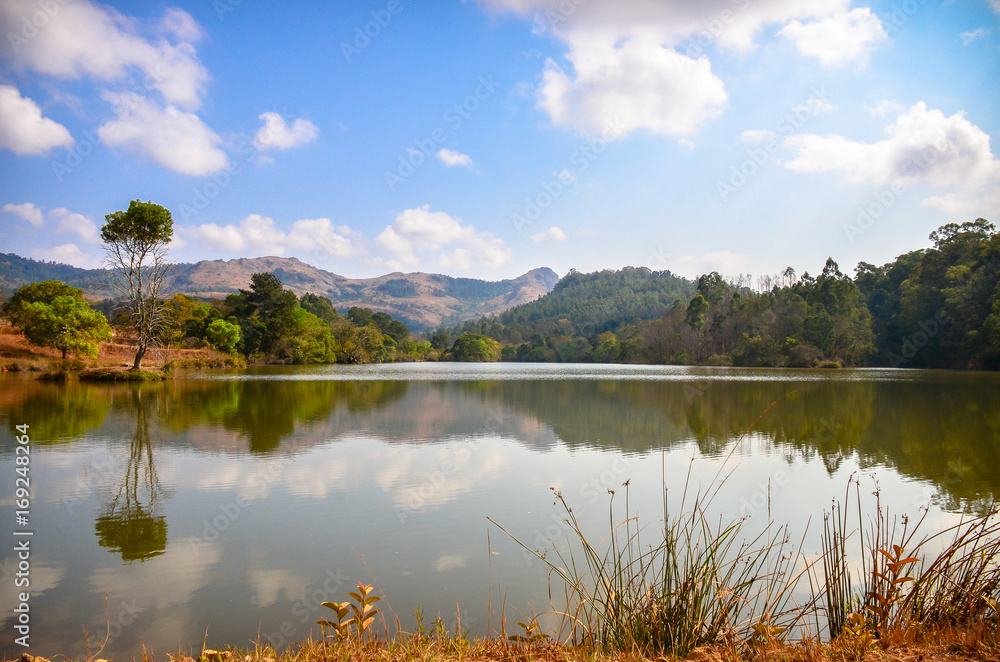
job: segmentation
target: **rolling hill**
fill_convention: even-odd
[[[248,287],[252,273],[272,272],[290,289],[300,296],[308,292],[328,297],[338,310],[345,311],[354,305],[388,313],[415,331],[460,323],[499,313],[518,305],[533,301],[551,291],[558,280],[557,274],[548,268],[534,269],[514,279],[495,282],[425,273],[393,273],[374,278],[352,279],[312,266],[295,258],[275,257],[259,257],[174,264],[165,280],[163,290],[167,295],[179,292],[205,298],[221,297]],[[56,279],[84,290],[89,298],[102,299],[111,296],[110,275],[106,270],[88,270],[60,264],[36,261],[11,254],[0,254],[0,291],[8,293],[25,283]]]

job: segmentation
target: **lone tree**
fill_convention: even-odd
[[[83,297],[83,291],[53,280],[25,285],[19,288],[3,306],[3,311],[13,325],[21,329],[27,340],[36,345],[60,349],[65,360],[68,349],[96,357],[99,343],[111,339],[110,328],[103,314],[94,310]]]
[[[114,286],[124,301],[123,307],[136,334],[137,348],[133,369],[141,369],[141,361],[148,347],[156,341],[164,326],[163,304],[159,299],[159,291],[169,266],[166,260],[167,246],[173,234],[172,214],[164,207],[148,202],[132,200],[127,211],[119,211],[106,215],[101,237],[105,244],[106,262],[114,274]]]

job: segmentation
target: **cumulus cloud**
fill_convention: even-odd
[[[640,128],[668,135],[686,135],[695,132],[704,122],[721,114],[728,100],[723,82],[713,74],[708,57],[690,58],[656,42],[632,38],[619,45],[612,42],[591,42],[572,48],[567,57],[573,65],[573,77],[551,59],[547,61],[537,93],[538,103],[556,125],[576,128],[590,133],[597,132],[612,123],[626,133]]]
[[[318,129],[311,121],[301,118],[296,119],[290,127],[281,115],[275,112],[265,112],[259,115],[259,119],[264,120],[264,125],[255,133],[254,144],[258,150],[279,149],[283,150],[298,146],[315,140],[318,134]]]
[[[191,240],[235,254],[245,254],[252,251],[261,254],[284,256],[290,252],[301,254],[321,254],[334,257],[348,257],[360,254],[362,250],[356,243],[358,234],[346,226],[336,226],[327,218],[297,220],[287,233],[277,227],[272,218],[251,213],[237,224],[220,225],[209,223],[193,227],[180,229],[180,233]]]
[[[480,0],[483,5],[497,12],[510,12],[533,18],[536,32],[552,33],[562,38],[589,37],[614,40],[631,35],[655,38],[675,46],[687,38],[698,37],[701,42],[716,41],[725,47],[743,50],[753,47],[756,35],[766,26],[785,23],[794,19],[821,18],[848,10],[851,0],[816,0],[806,3],[799,0],[738,0],[633,0],[629,2],[566,2],[562,0]]]
[[[874,143],[856,142],[842,136],[805,134],[786,138],[784,144],[795,156],[785,166],[792,170],[805,173],[842,172],[846,181],[857,184],[864,183],[880,186],[907,186],[915,184],[957,189],[951,192],[925,199],[923,203],[951,214],[970,213],[979,215],[994,214],[1000,210],[1000,161],[991,151],[989,135],[966,119],[963,111],[947,117],[939,110],[928,110],[923,101],[902,112],[886,129],[887,138]]]
[[[31,251],[31,256],[37,260],[51,261],[83,268],[96,268],[100,266],[100,261],[97,256],[86,254],[75,243],[69,243],[49,248],[36,248]]]
[[[0,149],[6,148],[18,154],[43,154],[55,147],[68,147],[74,145],[74,140],[67,129],[63,125],[43,116],[40,107],[30,98],[22,97],[18,89],[11,85],[0,85]]]
[[[472,158],[465,154],[445,148],[443,148],[436,153],[438,158],[449,167],[456,166],[462,166],[471,169],[473,168]]]
[[[532,241],[539,242],[549,240],[559,242],[563,242],[567,240],[567,236],[561,228],[554,226],[543,232],[535,234],[530,237]]]
[[[96,223],[91,218],[78,213],[73,212],[64,207],[52,209],[48,213],[49,219],[57,222],[57,232],[71,232],[75,233],[84,241],[91,243],[96,243],[100,242],[100,234]]]
[[[202,30],[188,13],[176,8],[168,9],[160,23],[148,27],[112,9],[84,0],[56,3],[44,26],[34,36],[11,43],[17,64],[41,73],[64,79],[79,79],[87,75],[101,81],[126,81],[131,74],[134,82],[158,91],[167,103],[189,110],[198,109],[210,76],[198,58],[194,45],[203,35]],[[33,0],[7,0],[0,4],[0,33],[20,35],[24,20],[28,20],[39,11],[40,5]]]
[[[118,112],[117,118],[100,126],[98,133],[103,143],[110,147],[119,148],[152,160],[167,168],[183,174],[199,176],[216,172],[226,167],[229,157],[217,146],[222,140],[198,116],[170,105],[163,108],[148,98],[132,94],[106,93],[105,98],[116,105]]]
[[[790,21],[779,33],[792,40],[802,55],[818,58],[823,66],[838,66],[850,61],[867,62],[871,50],[877,42],[885,40],[888,36],[877,16],[873,14],[869,8],[865,7],[832,16],[828,18],[804,24],[797,20]]]
[[[752,2],[725,0],[636,0],[628,2],[566,2],[562,0],[479,0],[487,9],[533,18],[536,33],[551,35],[567,43],[570,72],[552,60],[547,61],[537,93],[538,104],[556,125],[587,131],[599,130],[611,119],[620,118],[626,131],[644,129],[663,134],[683,136],[696,131],[702,123],[720,114],[728,101],[723,82],[713,74],[704,48],[711,43],[738,50],[753,48],[755,35],[767,25],[780,25],[796,19],[821,19],[847,11],[851,0],[818,0],[806,3],[795,0],[756,0]]]
[[[462,225],[461,219],[453,218],[445,212],[431,212],[428,204],[418,208],[408,209],[399,214],[391,225],[376,237],[374,244],[392,256],[382,261],[393,269],[418,266],[424,256],[436,257],[438,267],[447,269],[467,270],[473,266],[498,267],[509,261],[511,253],[502,240],[487,232],[477,232],[472,225]]]
[[[2,212],[14,214],[37,228],[41,228],[44,222],[43,212],[32,203],[15,204],[8,203],[2,208]]]

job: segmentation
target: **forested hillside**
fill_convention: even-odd
[[[611,358],[603,355],[597,359],[587,347],[587,339],[639,321],[662,316],[677,300],[685,300],[693,294],[696,284],[666,271],[654,271],[641,267],[627,267],[616,271],[608,270],[587,274],[572,271],[557,283],[550,293],[535,301],[511,309],[501,314],[468,323],[457,329],[440,331],[432,341],[441,347],[459,333],[478,333],[491,337],[506,346],[504,357],[508,359],[573,361]],[[635,357],[627,353],[618,357],[625,361]]]
[[[752,281],[747,276],[728,280],[713,271],[694,282],[639,268],[584,274],[571,272],[541,299],[454,329],[443,329],[430,338],[435,347],[447,347],[458,333],[477,333],[500,342],[503,360],[626,362],[804,367],[848,365],[1000,369],[1000,236],[989,221],[981,219],[961,224],[947,224],[930,235],[933,247],[908,253],[879,268],[861,261],[853,278],[845,274],[831,257],[817,276],[786,269],[782,274]]]

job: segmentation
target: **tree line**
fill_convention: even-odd
[[[547,296],[508,311],[454,328],[441,328],[430,336],[433,347],[448,346],[457,335],[474,333],[499,342],[501,360],[524,361],[597,362],[810,367],[839,365],[943,368],[1000,369],[1000,235],[993,224],[981,218],[971,222],[944,225],[929,236],[934,246],[908,253],[880,267],[860,262],[854,278],[843,273],[834,259],[828,259],[818,277],[788,269],[773,277],[726,279],[716,272],[702,275],[693,283],[664,272],[632,268],[588,274],[571,273]],[[663,298],[675,293],[669,304]]]

